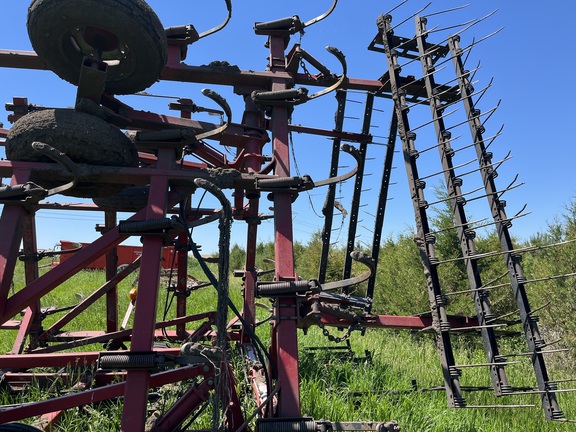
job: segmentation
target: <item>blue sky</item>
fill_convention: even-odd
[[[485,113],[502,99],[500,107],[487,123],[485,137],[494,134],[504,124],[503,135],[493,144],[494,160],[500,160],[511,150],[511,158],[499,169],[498,186],[503,188],[518,174],[523,186],[506,194],[510,216],[527,204],[530,215],[516,220],[511,232],[522,239],[544,229],[572,198],[576,188],[572,181],[575,139],[570,135],[576,112],[569,93],[576,62],[571,42],[576,3],[568,0],[552,2],[554,6],[542,7],[542,3],[532,0],[521,2],[488,0],[470,1],[467,8],[452,13],[430,16],[428,26],[447,27],[497,11],[494,15],[462,34],[462,47],[503,27],[496,36],[477,45],[471,52],[468,67],[472,70],[480,59],[482,65],[475,77],[477,90],[494,80],[479,106]],[[266,66],[265,37],[253,35],[253,22],[298,15],[305,21],[323,13],[331,1],[292,1],[233,0],[233,20],[222,32],[201,40],[190,47],[186,63],[193,65],[207,64],[214,60],[225,60],[245,70],[263,70]],[[340,66],[323,48],[330,44],[343,51],[348,62],[350,77],[376,79],[387,70],[384,55],[365,50],[376,33],[376,18],[394,6],[394,2],[340,0],[340,4],[329,18],[307,29],[301,41],[305,49],[337,73]],[[42,105],[64,107],[74,104],[75,88],[49,72],[0,69],[0,102],[8,102],[15,96],[27,96],[30,102]],[[103,220],[97,213],[49,212],[38,213],[39,246],[48,249],[60,240],[89,241],[97,236],[93,226]],[[149,4],[155,9],[165,27],[191,23],[201,32],[218,24],[225,17],[224,1],[150,0]],[[413,226],[413,214],[401,157],[397,154],[385,223],[384,236],[395,235]],[[294,151],[298,171],[320,181],[327,176],[331,141],[295,134]],[[3,5],[4,24],[0,29],[0,49],[31,50],[25,25],[28,1],[11,1]],[[304,242],[324,222],[319,216],[326,190],[321,189],[301,194],[294,208],[295,237]],[[373,188],[367,194],[361,217],[359,241],[370,243],[373,206],[381,173],[383,146],[373,146],[373,160],[367,165],[366,189]],[[296,108],[292,123],[331,129],[336,104],[332,94]],[[202,86],[188,83],[161,82],[148,89],[150,93],[191,98],[199,105],[214,106],[199,93]],[[378,100],[373,120],[375,135],[386,136],[392,107],[389,100]],[[121,99],[138,108],[168,113],[166,99],[127,96]],[[428,2],[410,0],[393,13],[395,23],[399,23]],[[227,98],[233,109],[233,121],[241,121],[241,101],[228,88],[214,87]],[[216,249],[212,227],[194,232],[206,253]],[[349,93],[349,117],[361,117],[363,95]],[[423,14],[463,5],[466,1],[436,0]],[[479,200],[470,205],[471,219],[484,217],[486,202]],[[415,109],[411,116],[412,125],[429,120],[429,109]],[[245,223],[234,222],[233,241],[244,244]],[[413,19],[397,28],[397,35],[409,37],[414,34]],[[264,222],[261,229],[261,241],[272,240],[272,222]],[[341,186],[341,202],[348,208],[351,195],[350,184]],[[351,118],[346,120],[345,130],[359,133],[362,122]],[[452,30],[431,34],[429,42],[441,42]],[[420,172],[434,172],[434,162],[419,161]],[[426,191],[429,201],[434,201],[433,190],[437,177],[431,180]],[[453,147],[468,145],[469,139],[464,134]],[[411,65],[405,72],[421,73],[420,65]],[[452,64],[447,62],[446,76],[453,75]],[[426,133],[417,143],[426,148]],[[0,120],[8,127],[5,113],[0,113]],[[345,229],[339,236],[342,241],[346,236]],[[263,201],[261,207],[265,210],[269,203]]]

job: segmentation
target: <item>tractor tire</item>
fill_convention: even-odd
[[[148,202],[149,192],[149,186],[139,185],[133,185],[135,186],[130,186],[118,193],[110,196],[94,198],[93,201],[98,207],[105,211],[124,212],[137,212],[146,206]]]
[[[0,425],[0,432],[38,432],[42,430],[30,425],[25,424],[21,423],[8,423]]]
[[[27,27],[30,40],[33,48],[46,65],[61,78],[78,86],[83,57],[89,57],[105,61],[108,65],[107,79],[105,91],[114,94],[130,94],[146,89],[159,79],[167,60],[167,37],[161,22],[155,13],[144,0],[33,0],[28,10]]]
[[[7,159],[14,161],[43,162],[54,162],[33,149],[31,145],[34,141],[45,143],[64,153],[74,162],[80,164],[123,167],[138,167],[138,154],[135,147],[125,135],[116,127],[97,117],[67,109],[48,109],[30,113],[18,120],[10,130],[6,138],[5,147]],[[75,187],[63,193],[65,195],[84,198],[91,198],[111,195],[122,191],[126,186],[115,184],[79,182]],[[32,181],[45,188],[49,189],[67,182],[70,178],[43,178],[41,173],[32,174]]]

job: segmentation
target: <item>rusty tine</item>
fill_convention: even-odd
[[[430,6],[433,3],[431,2],[430,2],[424,6],[424,7],[417,11],[413,14],[408,17],[395,26],[390,29],[393,30],[415,17]]]
[[[432,75],[437,72],[439,72],[447,67],[448,66],[445,66],[439,69],[422,76],[422,77],[419,78],[422,79]],[[413,81],[411,81],[406,84],[400,87],[399,88],[399,89],[403,89],[413,85]]]
[[[454,11],[459,10],[466,8],[470,6],[470,4],[466,4],[464,5],[455,7],[443,10],[437,12],[433,12],[422,16],[427,18],[429,18],[428,17],[442,14]]]
[[[479,102],[483,97],[486,93],[489,88],[491,87],[494,80],[494,78],[492,77],[487,85],[482,89],[481,89],[479,93],[481,93],[477,100],[476,99],[475,104],[478,104]]]
[[[478,144],[475,142],[472,143],[459,148],[454,148],[454,153],[457,153],[466,149],[476,146]],[[501,128],[500,131],[495,134],[483,140],[492,139],[492,140],[501,134]],[[460,135],[456,137],[452,139],[450,140],[453,141],[461,137],[461,135]]]
[[[545,281],[558,279],[576,276],[576,272],[571,272],[573,273],[567,273],[558,275],[550,276],[542,278],[532,279],[527,280],[525,283],[532,283]],[[552,246],[556,246],[559,244],[555,244]]]
[[[484,126],[488,121],[494,113],[499,107],[502,101],[502,99],[499,99],[496,106],[488,112],[488,114],[486,118],[482,123],[481,125]]]
[[[338,1],[339,0],[334,0],[330,8],[323,14],[313,19],[308,21],[303,24],[303,27],[308,27],[324,19],[330,15],[334,10],[337,5]]]
[[[498,199],[500,199],[504,193],[508,191],[516,188],[524,184],[524,182],[521,183],[517,185],[514,185],[514,184],[517,180],[519,176],[519,174],[516,174],[516,175],[506,188],[504,188],[503,192],[498,195]]]
[[[469,95],[470,96],[474,96],[478,94],[482,95],[476,100],[475,104],[479,103],[478,102],[489,88],[492,84],[493,80],[491,80],[486,87],[483,88]],[[461,102],[462,98],[456,100],[441,106],[442,110],[450,106]]]
[[[448,30],[459,27],[465,26],[475,21],[476,20],[470,20],[463,23],[453,25],[445,27],[439,28],[437,26],[430,30],[423,34],[430,33],[434,33]]]
[[[451,169],[438,171],[436,172],[425,176],[421,176],[420,175],[419,180],[424,180],[444,173],[449,171],[469,165],[477,161],[477,159],[473,159],[459,165],[449,168]],[[479,169],[478,168],[463,174],[465,175],[474,172],[478,171]]]
[[[408,2],[410,0],[404,0],[402,1],[387,12],[383,15],[388,15],[400,7],[404,4]]]
[[[470,221],[464,224],[460,224],[433,231],[430,231],[431,234],[437,234],[448,231],[453,230],[458,228],[467,227],[470,229],[475,229],[479,227],[483,227],[480,225],[475,226],[474,224],[476,224],[487,221],[489,219],[487,218],[482,218],[484,219],[479,219],[474,221]]]
[[[421,128],[430,124],[432,124],[437,120],[431,120],[415,127],[411,128],[411,131],[415,131]],[[459,110],[457,109],[450,111],[450,112],[439,117],[440,118],[445,118],[457,112]]]
[[[225,0],[228,14],[226,18],[222,23],[215,27],[199,34],[198,38],[200,39],[215,33],[221,30],[227,25],[231,18],[232,14],[232,7],[231,0]]]
[[[447,128],[444,130],[451,130],[457,127],[467,123],[469,121],[476,118],[480,118],[484,116],[488,115],[494,111],[499,107],[497,106],[492,108],[491,109],[481,113],[481,114],[474,116],[469,119],[463,121]],[[448,114],[455,112],[453,111]]]
[[[451,138],[450,139],[436,144],[426,148],[418,151],[420,154],[437,148],[443,145],[444,145],[445,142],[453,142],[457,140],[462,137],[462,135],[458,135],[457,137]],[[475,144],[473,144],[469,146],[473,146]]]

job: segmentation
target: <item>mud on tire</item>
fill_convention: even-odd
[[[34,141],[43,142],[63,152],[74,162],[81,164],[107,166],[138,167],[138,154],[134,146],[126,136],[116,127],[97,117],[67,109],[49,109],[30,113],[18,120],[8,133],[5,145],[6,155],[9,160],[16,161],[43,162],[54,162],[33,149],[31,145]],[[73,189],[68,190],[63,194],[78,197],[92,198],[111,195],[119,192],[124,189],[125,185],[86,183],[79,182]],[[46,188],[52,188],[68,181],[68,179],[43,178],[39,173],[33,175],[31,180]]]

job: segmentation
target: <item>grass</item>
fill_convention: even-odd
[[[397,420],[403,431],[427,432],[572,431],[573,427],[569,424],[545,422],[538,396],[518,396],[496,399],[491,392],[465,393],[468,405],[521,404],[534,404],[534,408],[512,409],[449,409],[444,391],[425,391],[421,390],[442,385],[442,377],[438,354],[431,336],[404,331],[382,330],[368,330],[364,336],[357,332],[352,333],[350,340],[355,356],[345,358],[328,350],[312,353],[305,348],[332,345],[318,328],[313,328],[305,335],[299,334],[300,352],[301,407],[303,415],[334,421],[380,421]],[[69,410],[56,430],[69,432],[86,431],[119,430],[122,407],[122,400],[114,400],[102,404]],[[86,271],[80,273],[43,298],[43,306],[65,307],[74,304],[104,283],[104,274],[100,271]],[[103,329],[105,325],[105,304],[103,298],[67,326],[65,330]],[[485,359],[480,345],[467,339],[458,339],[454,345],[458,364],[484,363]],[[189,313],[196,313],[215,309],[215,292],[208,287],[193,292],[189,302]],[[11,394],[5,391],[0,392],[1,404],[12,404],[47,398],[55,393],[31,386],[23,393]],[[522,359],[520,364],[507,367],[509,379],[515,385],[534,385],[529,359]],[[461,379],[462,384],[468,386],[486,386],[490,384],[486,368],[466,368]],[[135,276],[131,276],[119,285],[120,316],[128,305],[128,293],[135,282]],[[239,372],[245,412],[250,414],[254,409],[254,404]],[[15,332],[3,331],[0,335],[0,348],[5,352],[11,349]],[[172,387],[159,392],[159,405],[166,404],[178,396],[177,391]],[[576,413],[575,399],[562,395],[558,398],[565,413]],[[240,281],[231,278],[231,294],[236,304],[241,304]],[[210,428],[210,413],[208,409],[193,426],[197,428]],[[158,319],[163,319],[165,289],[160,289]],[[512,340],[506,340],[503,348],[515,351],[523,349]],[[259,327],[259,333],[267,344],[268,324]],[[60,316],[49,315],[42,324],[46,328]],[[15,279],[15,290],[24,284],[19,273]],[[370,352],[372,360],[366,359],[365,351]],[[417,392],[413,388],[413,380],[417,383]],[[239,358],[234,358],[236,364],[242,363]],[[264,317],[267,313],[263,310],[259,310]],[[563,371],[551,371],[558,375]],[[89,349],[102,349],[97,346]]]

